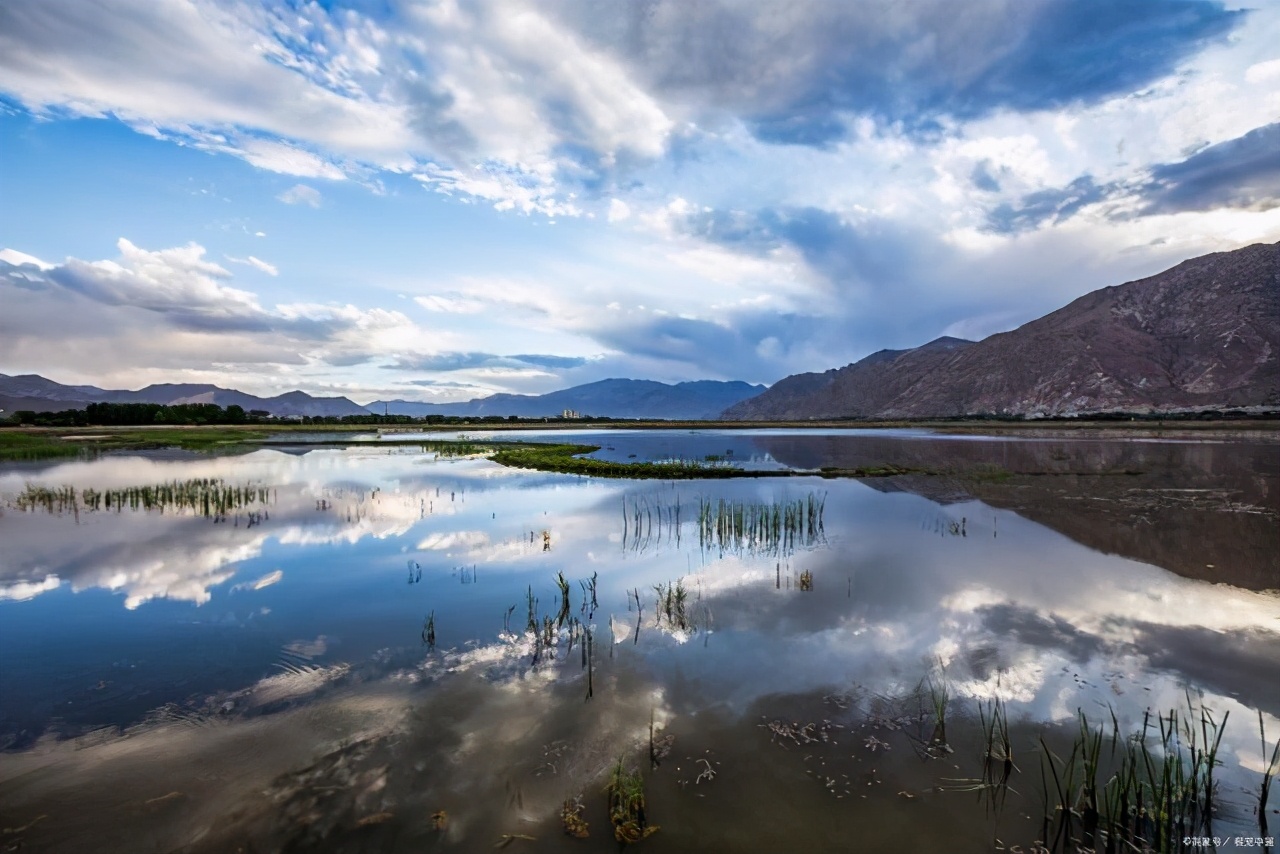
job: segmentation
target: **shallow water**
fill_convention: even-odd
[[[1280,733],[1280,570],[1277,564],[1277,445],[1260,440],[1166,442],[1047,436],[977,440],[912,431],[588,432],[574,436],[616,459],[720,458],[799,471],[891,464],[933,473],[861,481],[807,477],[677,482],[596,480],[503,468],[481,459],[441,460],[410,448],[266,449],[235,457],[124,457],[0,470],[0,744],[0,825],[27,850],[482,850],[615,849],[602,789],[617,759],[644,770],[654,851],[860,850],[987,851],[1042,838],[1041,737],[1066,756],[1082,710],[1091,724],[1141,729],[1144,712],[1203,707],[1228,722],[1219,756],[1216,832],[1258,836],[1259,712],[1273,741]],[[187,509],[18,509],[27,484],[101,491],[196,479],[267,488],[267,498],[214,517]],[[699,536],[699,502],[805,502],[823,500],[821,524],[785,540]],[[981,702],[1006,703],[1016,767],[1008,791],[982,787]],[[526,632],[531,592],[539,626],[560,609],[557,572],[569,581],[570,617],[544,649]],[[571,840],[560,829],[561,803],[581,794],[592,836]],[[655,586],[682,581],[685,620],[660,618]],[[947,748],[931,745],[937,718],[925,680],[947,687]],[[592,631],[592,666],[584,670],[577,621]],[[669,754],[651,768],[650,727]],[[582,584],[596,576],[595,608]]]

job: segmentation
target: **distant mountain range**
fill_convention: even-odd
[[[263,410],[283,417],[367,415],[369,411],[345,397],[314,397],[298,390],[267,399],[209,384],[154,384],[136,391],[120,390],[106,390],[92,386],[73,386],[63,385],[38,375],[9,376],[0,374],[0,406],[6,414],[24,410],[43,412],[82,408],[92,402],[177,404],[210,403],[225,407],[236,404],[247,410]]]
[[[654,381],[627,379],[608,379],[540,395],[498,394],[465,402],[436,404],[399,400],[371,402],[367,407],[374,412],[415,416],[440,415],[471,417],[516,415],[522,417],[560,416],[565,409],[585,415],[621,418],[647,418],[677,420],[715,419],[727,408],[763,392],[766,386],[741,382],[699,381],[683,382],[672,385]]]
[[[0,376],[0,408],[9,413],[24,410],[41,412],[83,408],[91,402],[136,402],[169,405],[188,403],[212,403],[224,407],[237,404],[246,410],[262,410],[281,417],[392,414],[420,417],[433,414],[478,417],[487,415],[533,417],[560,416],[564,410],[604,417],[684,420],[716,418],[724,409],[763,391],[765,387],[740,382],[696,381],[672,385],[644,380],[610,379],[536,396],[504,394],[459,403],[437,404],[398,400],[375,401],[364,407],[344,397],[314,397],[298,390],[268,399],[208,384],[155,384],[136,391],[102,389],[92,386],[67,386],[37,375]]]
[[[882,350],[841,369],[787,376],[760,395],[729,407],[721,417],[730,420],[783,420],[857,417],[889,419],[988,414],[1051,416],[1122,411],[1171,411],[1215,408],[1280,407],[1280,245],[1256,245],[1188,260],[1156,276],[1095,291],[1044,317],[977,342],[944,337],[907,351]]]

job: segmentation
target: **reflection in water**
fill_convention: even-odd
[[[865,482],[807,479],[663,483],[600,481],[370,449],[169,460],[115,457],[0,475],[0,495],[15,496],[32,486],[106,490],[203,478],[271,488],[270,514],[252,527],[178,512],[3,514],[0,694],[0,823],[21,833],[38,850],[393,850],[563,847],[565,803],[591,834],[575,846],[616,850],[604,788],[619,761],[642,772],[649,846],[664,850],[979,850],[1105,831],[1116,810],[1094,806],[1097,827],[1047,825],[1040,787],[1043,737],[1061,775],[1081,733],[1149,731],[1153,761],[1164,756],[1155,716],[1225,721],[1213,784],[1215,829],[1257,834],[1257,798],[1265,765],[1255,728],[1260,715],[1270,739],[1280,735],[1280,599],[1273,593],[1205,582],[1093,547],[1133,523],[1120,490],[1229,490],[1232,503],[1187,497],[1180,522],[1224,568],[1252,547],[1218,543],[1218,531],[1258,512],[1275,490],[1274,458],[1250,446],[1025,443],[888,439],[877,449],[844,437],[735,436],[720,452],[759,453],[798,467],[953,459],[956,475]],[[1088,537],[974,495],[990,486],[1045,512],[1102,504]],[[996,463],[1008,476],[961,477]],[[609,437],[618,454],[640,453],[621,436]]]

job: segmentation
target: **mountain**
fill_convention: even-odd
[[[369,411],[344,397],[313,397],[298,390],[270,398],[264,398],[208,384],[153,384],[137,391],[101,389],[93,386],[66,386],[37,375],[6,376],[0,373],[0,406],[6,413],[24,410],[39,411],[56,411],[82,408],[92,402],[126,403],[131,402],[171,405],[189,403],[212,403],[221,406],[239,405],[247,411],[253,409],[264,410],[278,416],[326,416],[367,415]]]
[[[1041,318],[975,343],[945,337],[907,351],[881,351],[849,366],[819,374],[800,374],[781,380],[764,393],[727,409],[721,417],[730,420],[777,420],[850,417],[881,418],[947,417],[972,414],[1063,415],[1123,411],[1159,411],[1280,406],[1280,245],[1262,244],[1191,259],[1153,277],[1094,291]]]
[[[499,394],[459,403],[433,404],[399,400],[371,402],[367,408],[376,413],[387,412],[414,416],[439,415],[471,417],[516,415],[523,417],[559,416],[564,410],[572,410],[589,416],[683,420],[714,419],[727,408],[761,393],[766,387],[743,382],[693,381],[671,385],[654,381],[627,379],[608,379],[540,395]]]

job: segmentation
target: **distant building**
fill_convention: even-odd
[[[575,419],[583,417],[578,411],[570,409],[564,409],[561,414],[561,418],[566,419]]]

